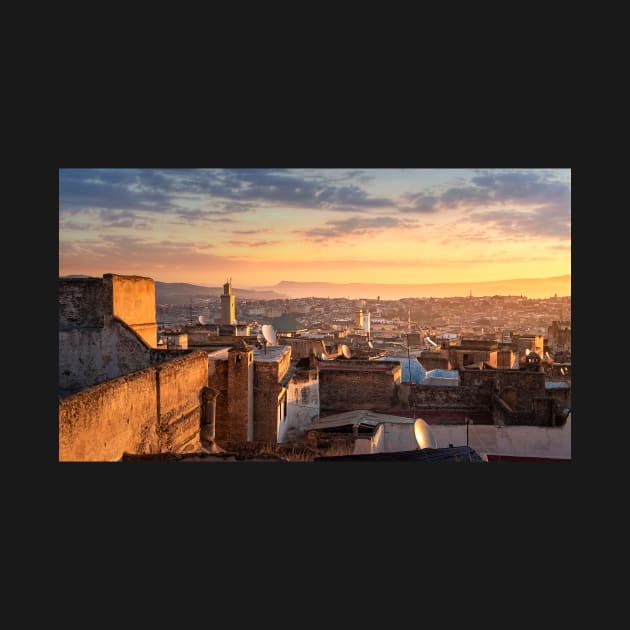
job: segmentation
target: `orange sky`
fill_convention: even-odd
[[[229,276],[238,287],[271,286],[282,280],[351,283],[421,283],[466,282],[558,276],[571,273],[571,174],[569,169],[193,169],[61,169],[59,209],[59,275],[82,274],[95,276],[110,273],[148,276],[160,281],[220,286]]]

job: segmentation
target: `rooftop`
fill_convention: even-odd
[[[253,345],[254,353],[254,362],[279,362],[283,356],[291,352],[291,347],[284,345],[267,345],[266,348],[257,348]]]

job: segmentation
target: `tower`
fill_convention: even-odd
[[[221,315],[220,324],[225,325],[236,325],[235,308],[235,297],[232,293],[231,278],[223,285],[224,292],[221,296]]]
[[[354,310],[354,323],[355,327],[359,328],[363,328],[364,323],[363,314],[363,309],[359,308]]]

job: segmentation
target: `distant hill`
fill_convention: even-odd
[[[156,302],[160,303],[179,304],[187,304],[191,299],[200,298],[219,297],[223,292],[223,287],[210,287],[185,283],[168,283],[155,281]],[[256,299],[261,300],[280,299],[288,297],[272,290],[263,289],[259,290],[245,289],[239,289],[232,286],[232,291],[237,299]]]
[[[571,295],[571,274],[557,277],[516,279],[497,281],[425,284],[389,284],[357,283],[345,284],[318,282],[298,282],[284,281],[264,289],[281,293],[290,298],[309,297],[342,297],[374,299],[378,297],[385,299],[398,299],[410,297],[466,297],[471,291],[473,296],[512,295],[523,295],[529,298],[545,298]]]

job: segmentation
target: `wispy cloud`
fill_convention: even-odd
[[[250,247],[255,248],[275,245],[281,241],[275,240],[263,240],[248,242],[250,241],[235,240],[225,242],[229,245],[239,247]]]
[[[380,217],[352,217],[345,219],[326,221],[323,225],[313,228],[294,231],[298,234],[312,240],[323,241],[334,238],[341,238],[350,236],[355,237],[394,228],[409,227],[415,226],[415,222],[390,216],[382,216]]]

